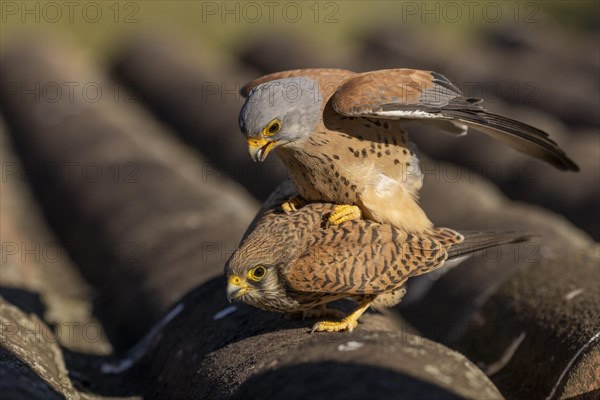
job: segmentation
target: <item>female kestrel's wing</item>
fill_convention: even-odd
[[[288,286],[295,291],[325,293],[344,293],[349,295],[378,294],[387,292],[400,288],[409,277],[425,273],[442,265],[447,257],[446,246],[441,242],[426,235],[408,234],[399,229],[365,220],[346,222],[346,223],[315,231],[312,238],[307,241],[307,251],[294,263],[283,269],[282,275]]]
[[[447,260],[457,264],[470,254],[495,246],[529,240],[532,235],[521,232],[468,232],[463,234],[448,228],[433,228],[420,234],[412,234],[388,225],[365,220],[355,220],[313,231],[306,243],[306,252],[293,263],[282,270],[282,276],[288,286],[293,290],[301,292],[324,293],[343,293],[347,295],[366,295],[387,293],[401,288],[408,278],[429,272],[444,265]]]

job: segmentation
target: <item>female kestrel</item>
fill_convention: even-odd
[[[279,191],[273,195],[249,229],[240,246],[229,259],[225,267],[228,280],[227,295],[230,300],[241,301],[264,310],[293,314],[302,313],[312,317],[337,315],[333,310],[325,308],[325,304],[343,298],[351,298],[359,303],[358,308],[340,321],[323,321],[314,325],[313,331],[351,331],[356,327],[358,319],[370,305],[377,307],[390,307],[400,302],[405,292],[404,286],[408,278],[426,273],[444,265],[457,264],[470,254],[494,246],[526,240],[528,235],[513,233],[475,232],[462,234],[447,228],[432,228],[422,233],[408,233],[396,227],[367,220],[352,220],[336,225],[329,224],[326,219],[336,206],[329,203],[310,203],[290,215],[281,211],[280,205],[292,192]]]

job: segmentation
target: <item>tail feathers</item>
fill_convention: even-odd
[[[458,259],[469,254],[484,250],[489,248],[506,244],[523,242],[531,239],[534,235],[528,233],[508,231],[509,232],[461,232],[464,237],[464,241],[451,246],[447,251],[448,255],[448,260]]]
[[[562,170],[579,171],[578,167],[553,140],[550,139],[547,133],[534,127],[512,119],[480,110],[443,109],[440,114],[449,118],[456,119],[465,124],[477,130],[490,135],[496,139],[505,143],[519,151],[532,156],[543,160]]]
[[[433,227],[426,231],[428,236],[439,242],[446,248],[455,245],[464,241],[464,236],[460,233],[452,229],[443,227]]]

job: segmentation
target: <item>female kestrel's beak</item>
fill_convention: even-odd
[[[247,286],[243,280],[237,276],[234,275],[229,278],[226,291],[227,297],[230,302],[244,295],[247,290]]]
[[[263,138],[251,138],[247,140],[250,157],[256,162],[260,162],[264,161],[272,149],[278,146],[278,141],[275,140],[273,141]]]

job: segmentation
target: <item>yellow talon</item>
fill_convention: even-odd
[[[337,225],[350,220],[361,219],[362,215],[360,208],[356,206],[352,205],[337,205],[333,211],[328,219],[329,224]]]
[[[287,201],[282,204],[281,207],[286,214],[289,214],[296,211],[300,208],[306,204],[306,202],[302,197],[298,196],[294,196]]]
[[[344,320],[338,322],[330,321],[323,321],[315,324],[312,329],[310,333],[317,332],[332,332],[345,331],[352,332],[358,324],[357,320],[348,320],[344,319]]]
[[[316,332],[314,331],[321,332],[325,331],[328,332],[332,332],[345,331],[352,332],[358,324],[358,320],[362,315],[369,307],[375,296],[369,296],[362,301],[357,309],[349,315],[340,321],[322,321],[315,324],[312,328],[311,333]]]

